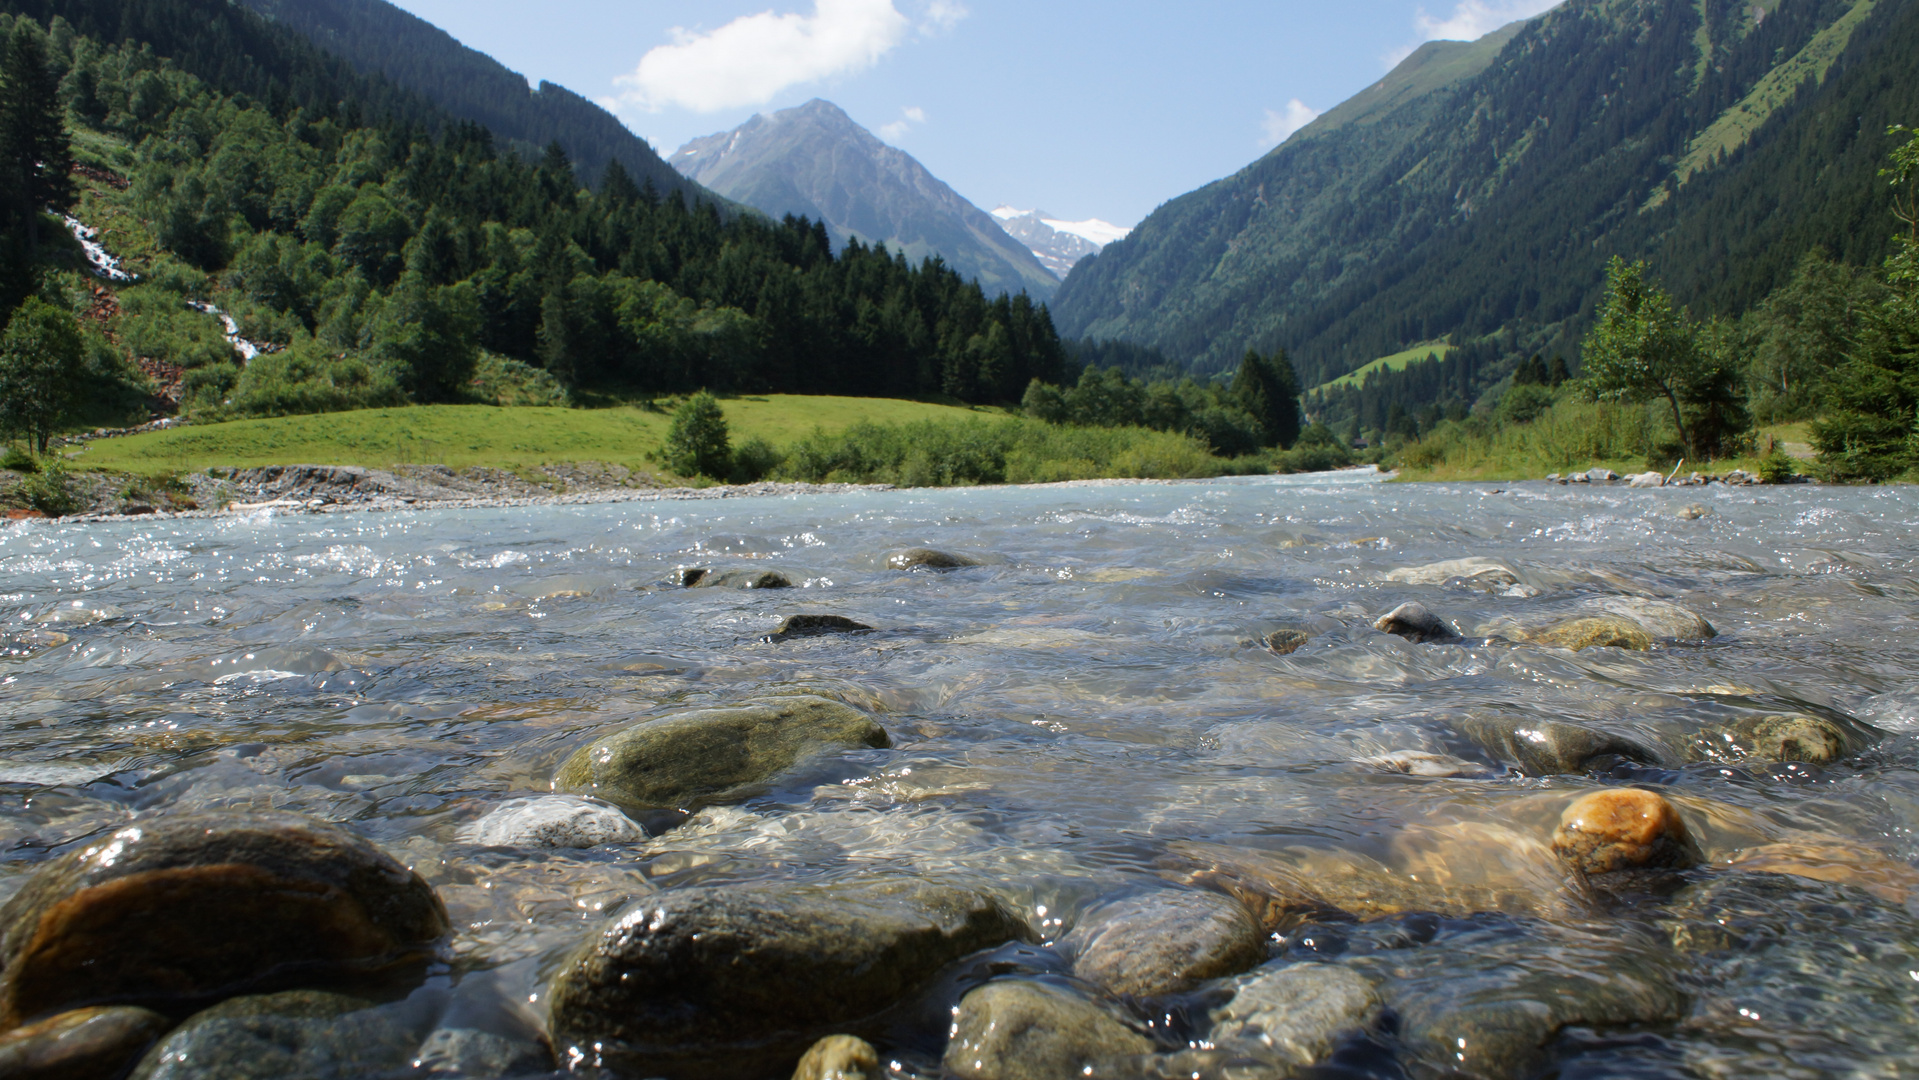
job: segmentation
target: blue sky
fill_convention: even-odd
[[[1424,39],[1472,37],[1550,7],[1554,0],[1343,0],[1332,2],[1223,0],[1174,5],[1156,0],[598,0],[396,0],[404,7],[535,80],[546,79],[606,104],[664,155],[693,138],[732,128],[751,116],[822,96],[915,157],[976,205],[1038,207],[1070,219],[1099,218],[1131,226],[1162,202],[1235,171],[1259,156],[1301,122],[1358,92]]]

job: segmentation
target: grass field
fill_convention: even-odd
[[[596,461],[638,468],[660,447],[668,428],[673,403],[663,401],[659,412],[633,407],[599,409],[509,408],[481,405],[432,405],[227,422],[97,441],[71,459],[75,467],[143,473],[282,464],[352,465],[383,468],[398,464],[441,464],[457,469],[478,466],[517,469],[570,461]],[[777,446],[787,446],[819,427],[834,432],[860,421],[888,424],[1002,415],[991,411],[889,399],[775,395],[724,400],[723,405],[735,446],[757,436]]]
[[[1423,344],[1388,356],[1379,358],[1344,376],[1320,385],[1310,392],[1324,391],[1338,386],[1360,386],[1367,375],[1375,371],[1398,371],[1415,362],[1424,361],[1431,355],[1443,360],[1455,347],[1447,344]]]

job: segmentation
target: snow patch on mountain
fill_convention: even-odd
[[[1082,221],[1068,221],[1041,210],[1022,210],[1003,204],[991,212],[1009,235],[1025,244],[1051,273],[1063,280],[1078,261],[1129,234],[1131,230],[1096,218]]]

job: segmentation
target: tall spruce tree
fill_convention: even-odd
[[[1300,429],[1300,414],[1297,377],[1283,349],[1267,359],[1254,350],[1248,350],[1242,359],[1231,388],[1232,397],[1261,424],[1264,445],[1286,447],[1297,440]]]
[[[4,189],[12,202],[14,219],[24,225],[29,257],[38,253],[40,215],[44,211],[63,213],[72,207],[77,195],[71,172],[73,165],[70,141],[59,98],[59,81],[48,64],[42,31],[29,20],[19,20],[9,39],[0,75],[0,169],[8,173]]]

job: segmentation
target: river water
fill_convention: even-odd
[[[20,523],[0,529],[0,607],[16,654],[0,660],[0,892],[11,893],[37,864],[135,816],[196,809],[272,807],[350,823],[439,888],[458,926],[451,983],[536,1023],[543,980],[594,929],[649,894],[697,882],[853,877],[880,867],[972,877],[1056,932],[1099,897],[1164,879],[1194,845],[1370,860],[1437,892],[1387,919],[1311,923],[1272,942],[1274,959],[1355,964],[1386,985],[1401,1017],[1341,1060],[1338,1075],[1417,1075],[1422,1001],[1549,1002],[1559,985],[1664,964],[1685,1002],[1677,1017],[1574,1017],[1533,1066],[1565,1076],[1901,1075],[1919,1055],[1919,904],[1906,895],[1919,815],[1918,491],[1906,487],[1630,489],[1385,483],[1357,474],[1166,484],[1102,484],[489,510],[258,516],[104,524]],[[817,761],[743,806],[713,809],[648,841],[580,850],[517,850],[468,844],[460,831],[506,799],[546,790],[557,763],[589,736],[667,709],[807,689],[874,712],[896,745]],[[1841,852],[1836,884],[1786,875],[1709,916],[1729,937],[1690,954],[1661,944],[1688,915],[1652,905],[1620,914],[1570,904],[1528,861],[1577,793],[1622,784],[1660,789],[1681,806],[1710,859],[1782,842]],[[1832,765],[1708,759],[1669,768],[1621,763],[1605,776],[1525,776],[1459,734],[1458,717],[1491,711],[1671,733],[1745,714],[1812,710],[1873,724],[1878,744]],[[1469,635],[1495,619],[1543,619],[1618,595],[1663,598],[1702,613],[1720,633],[1714,641],[1574,652]],[[1521,587],[1388,582],[1391,570],[1472,556],[1504,560]],[[1458,642],[1417,645],[1372,630],[1373,618],[1415,599],[1469,634]],[[667,583],[676,567],[778,568],[798,589],[682,589]],[[794,612],[845,614],[876,631],[774,643],[763,638]],[[917,544],[965,553],[986,565],[942,574],[888,570],[885,553]],[[1484,914],[1456,910],[1447,886],[1488,881],[1538,898]],[[1313,637],[1287,657],[1255,643],[1284,627]],[[70,637],[35,653],[28,629]]]

